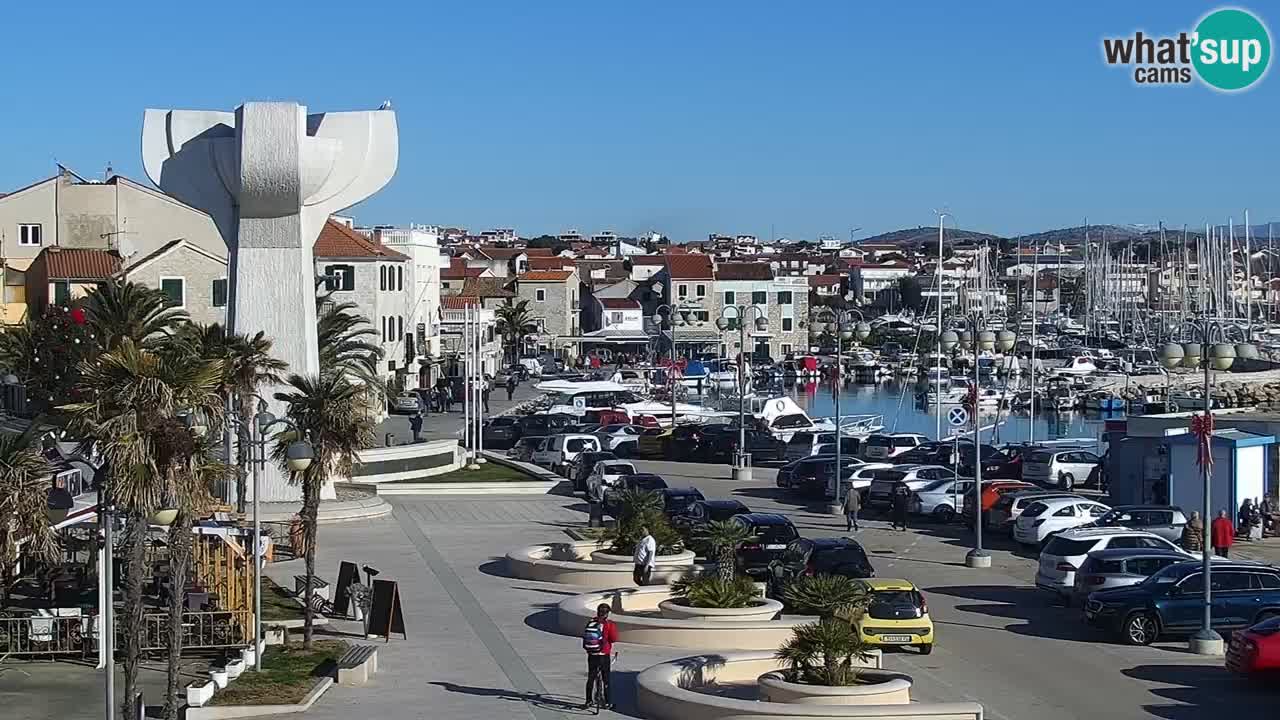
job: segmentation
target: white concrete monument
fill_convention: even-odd
[[[141,148],[145,169],[151,180],[165,192],[212,215],[229,249],[230,269],[228,325],[236,332],[251,333],[263,331],[274,340],[273,353],[289,364],[289,372],[312,374],[318,371],[313,244],[328,217],[373,195],[393,177],[398,163],[398,129],[392,110],[307,114],[305,106],[289,102],[249,102],[233,111],[145,110]],[[272,467],[262,480],[263,501],[293,501],[301,498],[300,489],[292,486]],[[284,414],[267,389],[271,413]]]

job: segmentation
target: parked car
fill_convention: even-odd
[[[876,646],[915,647],[923,656],[932,653],[934,638],[934,628],[923,594],[910,581],[899,579],[875,579],[864,580],[869,592],[869,603],[865,611],[855,621],[854,625],[864,642]]]
[[[391,414],[407,414],[411,415],[420,412],[422,408],[421,400],[415,393],[407,392],[397,396],[390,401],[390,410]]]
[[[1111,549],[1168,550],[1190,556],[1176,545],[1160,537],[1147,532],[1116,528],[1073,528],[1057,535],[1048,542],[1040,553],[1039,563],[1035,577],[1036,586],[1069,601],[1074,589],[1076,571],[1081,567],[1090,552]]]
[[[636,451],[638,456],[649,459],[686,459],[697,453],[705,432],[703,425],[685,424],[670,428],[649,428],[637,437]]]
[[[974,487],[976,481],[969,479],[938,479],[913,492],[910,508],[912,512],[930,516],[937,522],[948,523],[955,519],[964,506],[965,495]]]
[[[916,464],[950,466],[953,460],[955,442],[945,442],[929,441],[919,445],[891,458],[895,464]]]
[[[806,485],[800,488],[801,492],[807,495],[816,496],[820,491],[822,497],[834,498],[836,494],[836,465],[834,456],[828,456],[830,461],[819,466],[815,477],[808,481],[813,485]],[[842,455],[840,468],[841,496],[852,489],[864,497],[872,479],[858,477],[857,470],[868,464],[861,460]]]
[[[1150,576],[1170,565],[1187,560],[1186,553],[1163,550],[1117,548],[1090,552],[1075,575],[1072,599],[1083,604],[1090,593],[1138,584]]]
[[[673,526],[689,537],[695,537],[706,529],[710,522],[727,520],[734,516],[752,512],[745,504],[738,500],[702,500],[692,503],[682,511],[669,516]]]
[[[600,425],[596,423],[581,423],[568,426],[562,430],[566,433],[583,434],[594,434],[600,429]]]
[[[521,432],[517,418],[510,416],[501,416],[490,419],[483,425],[482,434],[483,445],[487,449],[511,449],[521,437]]]
[[[522,435],[531,435],[536,436],[553,435],[562,431],[565,427],[577,423],[577,418],[571,415],[556,413],[541,413],[522,416],[518,420]]]
[[[588,486],[588,479],[595,469],[598,462],[617,459],[616,453],[606,451],[590,451],[581,453],[570,464],[569,476],[573,484],[574,491],[585,491]]]
[[[1086,602],[1085,617],[1089,623],[1109,630],[1122,642],[1132,645],[1147,645],[1163,636],[1192,634],[1200,628],[1202,620],[1204,577],[1201,563],[1189,561],[1170,565],[1137,585],[1092,593]],[[1212,628],[1221,632],[1244,630],[1260,622],[1280,615],[1280,569],[1248,563],[1219,562],[1214,564],[1212,578],[1214,602],[1211,609],[1210,623]]]
[[[1076,449],[1060,450],[1041,449],[1028,454],[1023,467],[1023,480],[1043,486],[1054,486],[1064,490],[1073,490],[1077,482],[1084,482],[1101,462],[1099,456],[1091,452]]]
[[[781,558],[789,543],[799,537],[799,533],[789,518],[784,515],[773,513],[753,513],[734,515],[729,521],[742,525],[752,535],[752,539],[739,546],[736,557],[737,567],[749,576],[761,581],[768,576],[770,563]]]
[[[686,512],[693,505],[706,499],[698,489],[691,487],[683,487],[681,488],[667,488],[662,490],[664,511],[669,519]]]
[[[595,433],[596,437],[600,440],[603,448],[614,452],[624,457],[636,454],[639,437],[645,430],[632,424],[616,423],[601,426]]]
[[[799,431],[792,435],[791,439],[787,442],[784,457],[785,461],[793,461],[817,454],[818,447],[825,443],[834,443],[836,436],[836,432]]]
[[[1028,446],[1004,446],[996,453],[984,459],[983,468],[983,474],[984,480],[1006,479],[1013,480],[1022,480],[1023,466],[1026,454],[1023,450]]]
[[[789,489],[798,487],[807,480],[816,476],[819,467],[826,463],[834,463],[834,455],[828,456],[822,455],[807,457],[784,464],[777,472],[775,479],[775,485],[780,488]],[[857,458],[849,457],[841,460],[848,463],[860,462]]]
[[[665,479],[658,475],[650,473],[637,473],[629,475],[622,476],[613,488],[605,488],[602,494],[601,502],[603,511],[610,515],[616,515],[617,507],[617,494],[623,491],[629,490],[661,491],[668,487]]]
[[[897,465],[890,469],[874,471],[866,497],[867,505],[871,507],[886,508],[892,505],[892,494],[897,483],[902,482],[906,484],[909,490],[916,491],[938,480],[954,480],[958,477],[951,469],[940,466],[925,466]]]
[[[553,470],[562,474],[566,474],[569,465],[581,452],[601,451],[599,440],[593,435],[583,434],[558,434],[550,437],[549,442],[534,453],[533,459],[534,463]]]
[[[864,452],[865,459],[872,461],[879,461],[892,459],[928,441],[927,437],[921,434],[913,433],[895,433],[893,434],[875,434],[870,436],[865,443]]]
[[[984,481],[982,488],[982,495],[980,504],[974,496],[977,492],[976,486],[971,492],[971,496],[967,497],[962,513],[966,523],[972,523],[979,506],[984,514],[984,527],[990,525],[990,516],[985,514],[994,507],[996,503],[1003,495],[1021,491],[1039,489],[1035,485],[1021,481],[1006,480],[989,482]]]
[[[1037,501],[1028,507],[1019,517],[1015,523],[1013,537],[1018,544],[1039,546],[1052,537],[1064,531],[1092,522],[1106,514],[1110,508],[1104,504],[1079,498],[1056,498]]]
[[[1280,670],[1280,614],[1261,621],[1245,630],[1233,634],[1226,655],[1226,668],[1235,673],[1252,676],[1256,674]]]
[[[1160,536],[1175,543],[1179,542],[1188,519],[1179,507],[1165,505],[1124,505],[1115,507],[1088,526],[1095,527],[1123,527],[1136,530],[1143,530]]]
[[[539,436],[523,435],[520,439],[508,452],[508,457],[515,460],[523,462],[532,463],[534,454],[549,440],[549,436]]]
[[[975,463],[975,452],[973,443],[960,442],[958,446],[958,452],[955,460],[957,472],[964,476],[975,476],[976,472]],[[988,465],[997,465],[1006,459],[1000,450],[990,444],[982,444],[980,452],[981,461],[984,467],[984,479],[994,479],[996,475],[988,475],[986,471]]]
[[[995,501],[987,512],[986,521],[986,526],[997,532],[1012,536],[1014,525],[1017,519],[1026,508],[1038,501],[1063,498],[1081,498],[1079,496],[1065,491],[1038,490],[1016,490],[1002,494]]]
[[[708,434],[702,443],[696,446],[694,453],[697,459],[705,461],[730,460],[738,450],[739,440],[739,433],[735,428]],[[750,454],[754,465],[764,461],[780,461],[785,457],[786,444],[774,437],[768,432],[748,428],[743,434],[745,442],[744,451]]]
[[[839,443],[841,457],[847,456],[856,457],[860,454],[861,448],[861,439],[854,437],[842,437]],[[815,455],[829,455],[834,456],[836,453],[837,442],[821,443],[817,448]]]
[[[834,575],[862,579],[874,577],[874,569],[863,547],[851,538],[838,537],[834,538],[797,538],[786,545],[781,553],[768,567],[766,593],[774,597],[781,597],[785,586],[799,576]]]
[[[602,502],[605,489],[618,487],[621,483],[624,476],[637,474],[633,464],[627,461],[606,459],[597,461],[585,482],[587,497],[594,502]]]

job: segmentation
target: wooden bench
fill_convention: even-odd
[[[377,672],[377,646],[367,645],[352,645],[337,661],[337,683],[342,686],[356,686],[368,683],[369,677]]]

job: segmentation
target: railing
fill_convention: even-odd
[[[0,618],[0,657],[25,658],[48,656],[84,657],[96,653],[99,626],[97,615],[66,617],[42,617]],[[182,648],[194,650],[242,647],[249,645],[252,634],[252,612],[247,610],[231,611],[189,612],[184,614],[182,626]],[[167,650],[169,634],[169,617],[167,613],[148,613],[143,616],[142,651],[150,653],[161,653]],[[116,617],[116,649],[122,648],[127,630],[121,616]]]

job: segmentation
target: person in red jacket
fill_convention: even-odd
[[[586,624],[583,635],[583,646],[587,654],[588,668],[585,693],[586,701],[582,709],[590,708],[593,696],[593,687],[598,679],[602,686],[607,709],[614,709],[611,699],[610,680],[612,653],[612,646],[618,639],[616,624],[608,618],[611,606],[603,603],[598,606],[596,616]]]
[[[1225,558],[1229,555],[1229,550],[1234,540],[1235,529],[1225,510],[1220,510],[1217,518],[1213,520],[1211,527],[1211,542],[1215,554]]]

